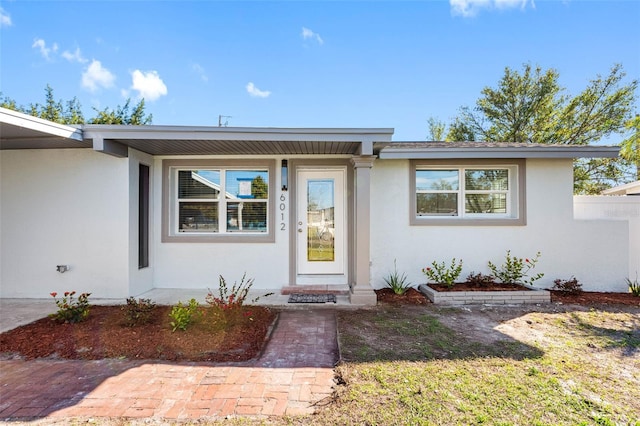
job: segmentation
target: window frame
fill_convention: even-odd
[[[162,189],[163,206],[162,211],[162,242],[188,242],[221,243],[225,242],[268,243],[275,242],[275,208],[276,184],[275,180],[276,160],[264,159],[251,159],[243,160],[231,159],[227,160],[215,159],[168,159],[162,161],[163,176]],[[179,170],[195,170],[204,169],[218,170],[224,175],[230,170],[265,170],[268,174],[268,195],[265,201],[267,208],[267,232],[236,231],[227,231],[225,226],[225,232],[194,232],[179,232],[177,226],[179,211],[177,176]],[[221,201],[222,195],[217,199],[219,219],[226,216],[226,210],[223,217],[221,208],[227,208],[226,200]]]
[[[410,225],[441,226],[521,226],[526,225],[526,161],[522,159],[471,159],[467,160],[410,160]],[[458,197],[457,205],[458,209],[458,215],[426,215],[418,216],[417,211],[417,189],[416,178],[418,170],[454,170],[458,172],[459,186],[457,190],[445,191],[440,193],[456,193]],[[498,193],[502,191],[465,190],[465,170],[490,170],[493,169],[509,169],[509,187],[507,197],[507,214],[483,213],[466,213],[465,195],[480,193]],[[434,189],[433,193],[440,192]]]

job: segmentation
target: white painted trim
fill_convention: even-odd
[[[82,134],[82,130],[76,127],[61,124],[22,113],[8,109],[0,107],[0,122],[42,133],[48,136],[54,136],[81,141],[83,140]]]

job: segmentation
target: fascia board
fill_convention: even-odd
[[[619,147],[603,146],[542,147],[528,148],[502,148],[498,147],[476,148],[467,148],[436,149],[427,147],[421,148],[404,148],[387,146],[379,151],[379,159],[467,159],[478,158],[482,159],[495,158],[513,159],[518,158],[590,158],[617,158],[619,153]]]
[[[90,139],[97,137],[120,140],[133,139],[189,140],[218,140],[241,141],[253,140],[270,141],[334,141],[357,142],[361,141],[380,142],[390,141],[395,129],[390,128],[254,128],[202,127],[190,126],[158,126],[154,125],[134,126],[108,125],[84,125],[83,129],[85,138]]]
[[[26,129],[43,134],[43,136],[55,136],[79,141],[83,140],[82,130],[76,127],[61,124],[8,109],[0,107],[0,122],[13,126]]]

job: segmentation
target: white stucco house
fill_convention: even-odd
[[[245,274],[255,278],[254,288],[287,291],[322,286],[349,294],[353,304],[371,304],[395,262],[415,285],[425,281],[420,269],[434,261],[464,259],[463,277],[473,271],[487,273],[487,261],[501,264],[507,250],[522,258],[542,253],[537,269],[546,274],[536,285],[549,288],[556,278],[578,277],[586,290],[627,291],[630,237],[628,222],[617,220],[581,220],[574,218],[572,160],[578,157],[616,157],[617,147],[514,144],[409,142],[392,141],[393,128],[245,128],[170,126],[61,125],[0,108],[0,298],[46,298],[51,291],[65,289],[91,292],[95,298],[125,298],[157,288],[205,289],[216,285],[219,274],[233,281]],[[56,266],[67,265],[69,270],[61,274]]]

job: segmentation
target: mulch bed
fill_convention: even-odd
[[[531,289],[517,284],[503,283],[493,283],[489,286],[479,286],[469,283],[456,283],[451,287],[441,284],[428,284],[429,287],[436,291],[443,292],[452,292],[485,291],[531,291]]]
[[[73,324],[61,324],[47,317],[0,334],[0,354],[19,356],[25,359],[42,358],[89,359],[117,358],[136,359],[157,359],[175,361],[199,361],[230,362],[245,361],[256,357],[264,346],[267,333],[277,314],[266,307],[243,306],[238,319],[228,326],[220,326],[221,321],[213,316],[211,309],[203,311],[203,315],[185,330],[171,331],[170,306],[157,306],[150,323],[133,327],[123,325],[123,314],[120,306],[91,306],[88,318],[84,322]]]

